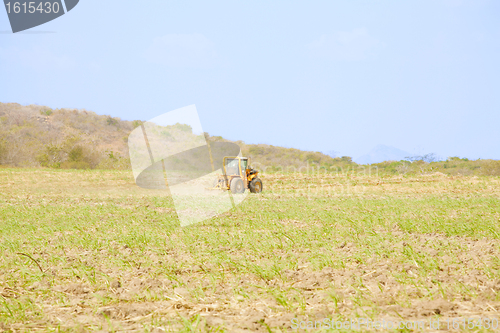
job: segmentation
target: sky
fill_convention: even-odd
[[[5,10],[0,10],[0,102],[47,105],[53,108],[71,108],[84,109],[126,120],[148,120],[169,111],[195,104],[204,131],[233,140],[268,144],[356,157],[364,154],[380,143],[416,154],[434,153],[441,157],[500,158],[500,0],[319,1],[178,1],[156,0],[144,1],[82,0],[72,11],[46,24],[13,35]]]

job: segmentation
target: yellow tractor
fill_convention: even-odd
[[[259,172],[249,167],[249,159],[245,157],[231,157],[227,156],[223,158],[223,170],[224,174],[218,176],[214,183],[214,188],[225,190],[231,190],[232,193],[244,193],[247,188],[253,193],[260,193],[262,190],[262,181],[257,176]]]

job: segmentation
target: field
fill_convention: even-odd
[[[429,323],[438,319],[442,329],[477,331],[491,331],[500,316],[500,177],[447,176],[439,173],[417,176],[376,176],[293,174],[267,174],[262,176],[265,193],[250,196],[237,208],[210,220],[181,229],[171,200],[166,192],[137,188],[129,171],[32,169],[5,169],[0,170],[0,331],[53,331],[224,332],[252,331],[269,332],[307,331],[323,332],[327,325],[365,320],[392,322],[404,321],[405,331],[421,331],[417,321]],[[359,331],[373,331],[377,328],[366,324]],[[350,331],[352,327],[343,326],[340,331]]]

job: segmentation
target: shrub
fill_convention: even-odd
[[[77,162],[82,160],[83,158],[83,148],[80,146],[74,146],[76,147],[72,148],[68,155],[68,157],[69,161],[73,162]]]
[[[176,128],[181,131],[191,133],[192,131],[192,127],[190,125],[186,124],[175,123],[174,128]]]
[[[7,147],[6,140],[0,137],[0,164],[2,164],[2,162],[7,151]]]
[[[483,175],[494,176],[500,176],[500,160],[486,160],[484,161],[483,162],[483,166],[481,166],[481,172]]]
[[[109,116],[108,116],[106,120],[107,125],[112,126],[117,126],[118,128],[119,123],[118,125],[118,120]]]

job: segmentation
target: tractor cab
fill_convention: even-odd
[[[248,159],[246,158],[238,158],[224,157],[224,162],[225,174],[229,176],[240,176],[240,177],[246,173],[246,171],[248,163]]]

